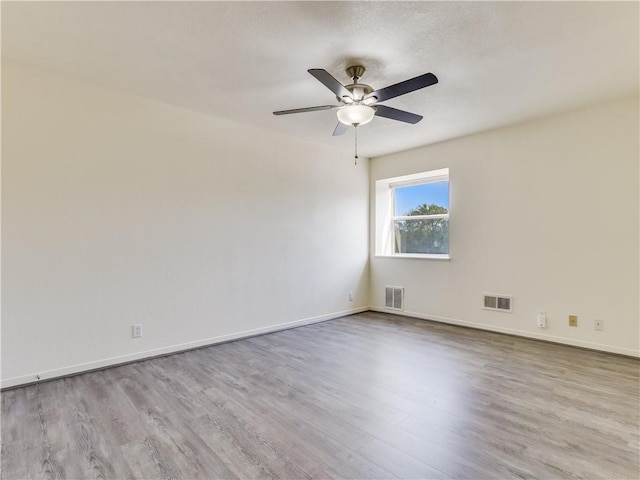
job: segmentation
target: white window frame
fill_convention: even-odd
[[[407,258],[450,260],[450,254],[421,254],[395,253],[394,242],[395,222],[399,220],[410,220],[450,218],[451,208],[448,214],[442,214],[411,216],[395,216],[395,201],[394,194],[396,188],[431,183],[436,183],[445,181],[450,182],[448,168],[444,168],[425,172],[379,180],[375,181],[375,257]]]

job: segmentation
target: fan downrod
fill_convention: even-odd
[[[351,78],[353,83],[344,86],[351,94],[354,101],[362,101],[365,96],[373,92],[373,88],[363,83],[357,83],[364,74],[366,70],[364,66],[358,65],[354,65],[347,68],[346,71],[347,75]],[[338,101],[344,102],[343,98],[337,97]]]

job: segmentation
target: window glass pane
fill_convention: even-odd
[[[394,235],[395,253],[445,254],[448,254],[449,223],[448,219],[417,219],[415,220],[400,220],[394,222]]]
[[[442,181],[444,182],[429,183],[403,187],[396,187],[394,190],[395,203],[394,208],[396,216],[420,215],[439,214],[448,213],[449,207],[449,181]]]

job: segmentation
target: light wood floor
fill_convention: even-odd
[[[423,321],[369,312],[328,322],[3,392],[2,397],[2,479],[48,478],[173,478],[196,479],[233,478],[454,478],[459,479],[558,478],[639,479],[639,362],[634,359]]]

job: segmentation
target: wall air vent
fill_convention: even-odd
[[[489,310],[499,311],[506,312],[513,312],[513,297],[507,295],[483,294],[483,308]]]
[[[385,286],[385,307],[396,310],[403,310],[403,306],[404,288],[402,287]]]

